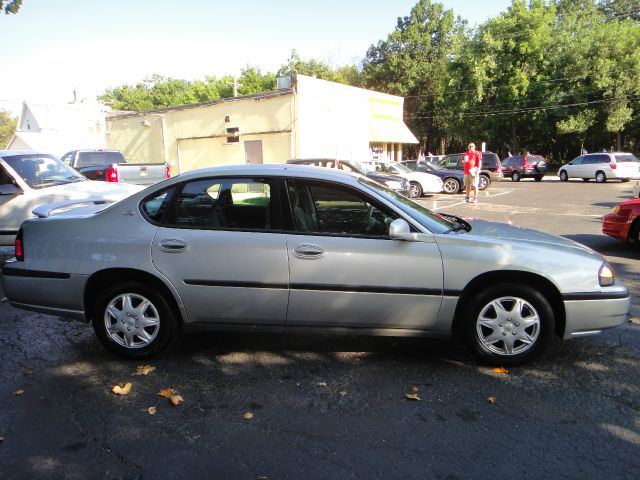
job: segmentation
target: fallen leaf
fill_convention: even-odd
[[[151,416],[152,415],[156,414],[157,409],[155,409],[157,408],[153,406],[148,408],[148,412]]]
[[[344,396],[348,395],[348,392],[345,390],[343,390],[339,392],[339,395]]]
[[[118,385],[113,386],[112,391],[114,394],[119,395],[127,395],[130,391],[132,387],[132,383],[127,383],[122,387]]]
[[[499,374],[508,374],[509,372],[509,370],[503,367],[496,367],[492,369],[493,372]]]
[[[319,381],[318,386],[327,386],[327,383],[325,382],[320,382]]]
[[[410,390],[413,392],[417,392],[419,391],[419,387],[415,385],[414,385],[410,387]]]
[[[246,412],[243,417],[245,418],[243,419],[249,420],[253,418],[254,416],[255,415],[251,412]]]
[[[496,396],[487,396],[486,399],[487,402],[493,404],[495,404],[497,399]]]
[[[137,367],[135,375],[147,375],[152,372],[156,370],[156,367],[148,365],[141,365]]]
[[[23,373],[24,376],[29,377],[33,376],[35,372],[32,370],[25,370]]]
[[[421,401],[421,398],[417,395],[419,394],[405,394],[405,398],[408,400],[417,401]]]
[[[13,392],[14,397],[15,396],[19,396],[25,393],[26,392],[22,389],[19,389]]]
[[[178,395],[171,395],[169,398],[169,400],[172,406],[176,407],[181,404],[184,400],[182,396]]]
[[[158,395],[166,398],[170,398],[175,391],[176,393],[176,390],[172,388],[165,388],[167,389],[162,389],[158,394]]]

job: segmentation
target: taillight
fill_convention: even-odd
[[[119,181],[118,174],[118,166],[117,164],[113,164],[108,168],[106,169],[105,173],[107,182],[117,182]]]
[[[15,242],[15,256],[18,261],[24,261],[24,254],[23,235],[23,231],[24,230],[20,229],[16,237]]]
[[[500,173],[501,171],[501,166],[499,163],[496,167],[496,173]]]
[[[170,178],[170,166],[167,162],[166,167],[166,169],[165,178],[168,179]]]
[[[617,167],[616,163],[611,163],[609,164],[610,168],[615,170]]]

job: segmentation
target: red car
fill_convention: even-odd
[[[603,216],[602,222],[602,232],[607,235],[611,236],[622,241],[634,243],[636,246],[640,246],[640,198],[622,202],[614,207],[611,213]]]

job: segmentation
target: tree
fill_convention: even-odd
[[[333,68],[327,63],[315,59],[307,60],[302,60],[297,51],[293,48],[290,58],[286,64],[281,66],[276,75],[278,77],[284,77],[299,74],[315,77],[321,79],[345,84],[356,85],[360,82],[359,72],[355,66],[345,66],[337,68]]]
[[[4,9],[5,14],[16,14],[19,10],[21,6],[22,2],[22,0],[9,0],[5,2],[5,0],[0,0],[0,11]]]
[[[429,0],[420,0],[411,10],[409,15],[398,19],[394,31],[388,35],[387,39],[369,47],[363,63],[363,76],[365,85],[370,88],[405,97],[405,112],[409,123],[420,138],[421,142],[435,150],[444,148],[443,142],[448,125],[445,117],[439,117],[435,114],[448,107],[445,96],[447,87],[449,58],[453,53],[456,35],[461,33],[464,25],[460,20],[456,21],[451,10],[445,10],[441,3],[433,3]]]
[[[8,112],[0,110],[0,148],[4,148],[8,143],[15,132],[18,120],[17,118],[11,116]]]
[[[594,124],[598,113],[594,110],[584,110],[564,120],[559,121],[556,125],[559,134],[563,135],[566,134],[575,134],[581,142],[580,151],[580,155],[584,150],[584,142],[587,130]]]

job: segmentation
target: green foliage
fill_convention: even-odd
[[[0,11],[4,10],[4,14],[16,14],[19,10],[22,4],[22,0],[9,0],[5,2],[5,0],[0,0]]]
[[[0,110],[0,149],[5,148],[8,143],[15,132],[18,120],[17,118],[11,116],[8,112]]]
[[[281,66],[276,75],[278,77],[290,76],[296,74],[300,74],[310,76],[329,81],[357,86],[360,82],[360,76],[356,66],[346,66],[335,69],[326,63],[315,59],[307,60],[302,60],[297,52],[294,48],[291,53],[291,57],[286,65]]]

